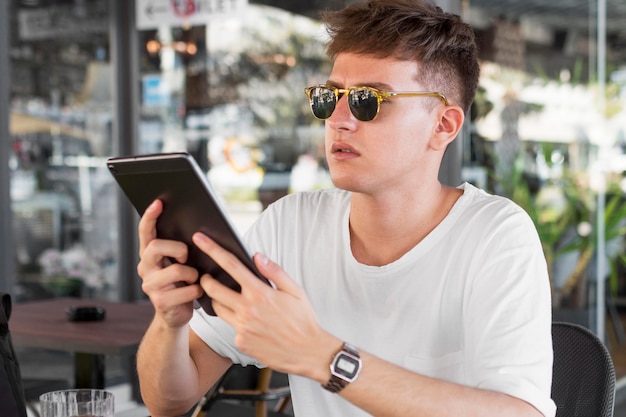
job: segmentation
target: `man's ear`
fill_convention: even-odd
[[[451,105],[442,108],[439,113],[438,123],[435,127],[434,134],[430,142],[431,148],[435,150],[445,150],[449,143],[455,139],[463,125],[465,116],[463,110],[458,106]]]

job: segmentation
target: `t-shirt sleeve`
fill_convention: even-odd
[[[228,358],[234,363],[245,366],[252,365],[259,367],[265,366],[250,356],[244,354],[236,348],[234,343],[235,331],[231,326],[218,317],[207,315],[201,308],[195,310],[190,323],[191,330],[195,333],[209,346],[217,353],[222,356]]]
[[[505,237],[506,241],[496,238],[484,248],[491,254],[474,277],[467,295],[466,314],[467,341],[469,362],[473,368],[471,385],[481,388],[505,393],[530,403],[547,417],[555,416],[556,407],[550,396],[552,375],[551,302],[549,282],[545,258],[533,224],[526,214],[520,210],[514,213],[500,225],[505,231],[496,235]]]

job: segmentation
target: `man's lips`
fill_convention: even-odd
[[[332,147],[331,148],[331,154],[338,156],[344,155],[346,156],[350,155],[353,156],[357,156],[359,155],[357,151],[351,146],[349,144],[343,143],[333,143]]]

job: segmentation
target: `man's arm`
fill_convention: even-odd
[[[152,323],[142,341],[137,356],[137,365],[141,386],[142,397],[150,411],[152,416],[169,416],[183,414],[193,407],[226,370],[231,364],[230,360],[218,355],[211,349],[187,326],[173,329],[161,322],[157,317]]]
[[[202,289],[197,283],[198,274],[196,270],[184,265],[188,255],[188,249],[184,243],[157,239],[156,234],[156,221],[162,210],[162,203],[157,200],[147,208],[139,223],[140,262],[137,269],[142,281],[142,290],[147,294],[155,309],[155,316],[142,341],[137,356],[137,366],[143,400],[153,416],[168,416],[184,414],[195,404],[230,365],[230,360],[217,355],[189,328],[189,322],[193,314],[193,303],[202,293]],[[177,263],[170,263],[167,259],[176,259]]]
[[[513,416],[542,417],[541,413],[527,402],[505,394],[447,382],[418,374],[382,360],[362,351],[363,368],[359,378],[338,394],[376,417],[404,416],[409,415],[417,417],[424,416],[504,417]]]

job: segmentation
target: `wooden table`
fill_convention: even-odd
[[[74,353],[74,371],[76,388],[104,388],[105,380],[105,355],[118,355],[130,358],[130,364],[134,364],[134,356],[141,340],[152,319],[154,312],[152,305],[148,302],[128,303],[119,303],[69,298],[61,298],[48,300],[19,303],[14,304],[10,323],[13,342],[15,346],[47,349]],[[96,305],[106,308],[106,317],[103,321],[81,322],[72,322],[68,320],[66,309],[71,306],[87,306]],[[136,400],[140,400],[134,365],[129,365],[133,395]]]

